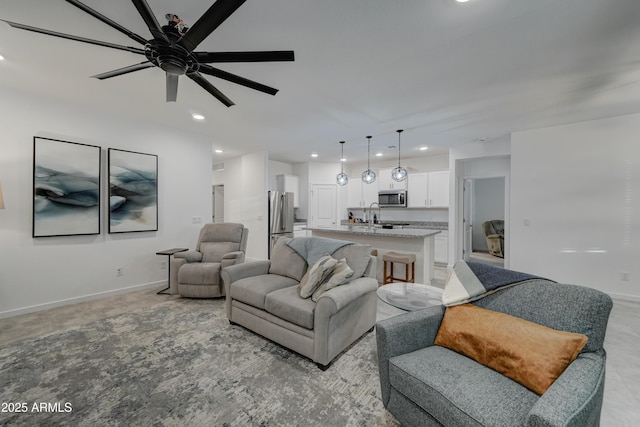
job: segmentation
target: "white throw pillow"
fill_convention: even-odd
[[[345,258],[341,258],[332,271],[331,274],[326,281],[318,286],[312,296],[312,301],[317,302],[321,295],[327,291],[339,285],[342,285],[350,280],[354,273],[347,263]]]
[[[322,284],[332,272],[338,261],[329,255],[325,255],[316,261],[314,265],[309,268],[303,277],[300,282],[300,296],[303,298],[308,298],[312,295],[316,288]]]

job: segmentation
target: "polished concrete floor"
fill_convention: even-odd
[[[640,303],[614,299],[614,306],[610,318],[605,343],[605,347],[608,353],[604,403],[601,420],[601,425],[605,427],[640,426]],[[12,343],[18,345],[21,340],[38,337],[130,311],[137,311],[170,301],[180,297],[167,295],[156,295],[157,289],[147,289],[129,293],[13,317],[0,320],[0,348]],[[378,308],[378,320],[403,313],[403,311],[379,301]],[[433,285],[443,287],[447,274],[446,268],[436,267]]]

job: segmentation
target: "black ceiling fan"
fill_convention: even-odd
[[[77,0],[66,1],[143,45],[144,49],[115,44],[57,32],[5,20],[11,27],[77,41],[126,51],[146,56],[146,61],[119,69],[92,76],[101,80],[122,75],[147,68],[158,67],[166,72],[166,102],[176,101],[179,76],[184,74],[228,107],[235,104],[201,75],[202,73],[216,77],[272,95],[278,93],[276,89],[208,65],[213,63],[290,61],[294,61],[294,51],[197,52],[193,50],[247,0],[218,0],[187,30],[178,29],[170,20],[166,26],[161,26],[145,0],[132,0],[133,4],[151,32],[153,38],[148,40],[124,27]],[[167,14],[167,18],[171,17],[176,15]]]

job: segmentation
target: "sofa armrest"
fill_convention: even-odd
[[[234,251],[225,254],[221,260],[221,268],[227,267],[236,264],[240,264],[244,262],[245,254],[243,251]]]
[[[540,398],[529,412],[526,425],[531,427],[564,426],[598,426],[599,422],[604,390],[604,385],[606,361],[606,354],[603,349],[601,352],[584,353],[579,355],[556,380]]]
[[[433,345],[445,311],[444,306],[435,306],[379,321],[376,325],[376,334],[379,371],[383,404],[387,406],[390,395],[389,366],[389,359],[396,356],[428,347]]]
[[[367,277],[361,277],[345,284],[334,287],[321,295],[317,303],[316,310],[321,310],[322,315],[333,315],[345,307],[353,301],[368,293],[376,290],[378,286],[377,280]]]
[[[226,286],[234,282],[244,278],[266,274],[269,272],[270,260],[258,260],[260,261],[242,263],[229,266],[222,268],[221,272],[221,276]]]
[[[203,257],[203,255],[201,252],[193,250],[189,250],[187,251],[179,252],[174,254],[173,257],[176,258],[181,259],[185,259],[187,263],[196,262],[201,262]]]

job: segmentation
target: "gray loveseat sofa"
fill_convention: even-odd
[[[344,258],[354,274],[347,283],[336,286],[314,299],[300,297],[300,282],[307,271],[308,265],[305,259],[286,243],[292,239],[282,238],[275,245],[270,259],[236,265],[224,268],[222,274],[226,292],[226,311],[230,323],[241,325],[314,361],[322,369],[326,369],[335,357],[375,325],[377,302],[376,258],[370,256],[370,246],[350,243],[334,251],[331,255],[336,259]],[[312,247],[320,238],[312,237],[305,241]]]
[[[588,341],[577,357],[543,394],[539,395],[501,374],[467,357],[446,348],[433,345],[446,310],[442,305],[380,321],[376,326],[381,389],[384,406],[405,426],[598,426],[604,390],[606,355],[603,344],[612,302],[608,295],[590,288],[535,280],[498,291],[474,302],[475,306],[504,313],[558,330],[587,335]]]

